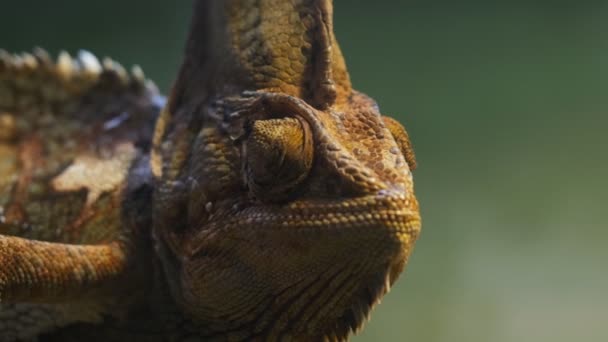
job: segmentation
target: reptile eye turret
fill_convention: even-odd
[[[312,136],[308,124],[298,118],[283,118],[281,119],[257,120],[252,124],[250,133],[244,144],[245,175],[248,186],[255,198],[265,201],[279,201],[283,199],[299,184],[305,179],[311,168],[313,157],[313,151]]]

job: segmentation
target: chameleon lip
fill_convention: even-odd
[[[421,222],[415,199],[400,192],[398,195],[373,195],[341,200],[306,200],[296,201],[283,206],[276,205],[272,206],[262,205],[251,206],[238,211],[234,211],[230,219],[220,222],[210,222],[205,229],[196,234],[191,243],[194,252],[208,248],[208,239],[213,239],[223,232],[230,232],[244,238],[259,238],[258,233],[264,232],[277,237],[283,234],[310,234],[314,236],[330,238],[349,235],[353,232],[357,233],[362,241],[383,241],[397,248],[386,252],[393,255],[404,248],[408,248],[417,238],[421,229]]]
[[[373,195],[344,200],[303,200],[294,202],[284,206],[255,206],[244,209],[233,216],[233,223],[241,227],[256,226],[254,227],[264,226],[269,229],[304,230],[330,231],[335,228],[342,232],[346,226],[350,230],[385,229],[386,231],[417,236],[420,230],[420,216],[414,199],[402,194],[396,195]]]

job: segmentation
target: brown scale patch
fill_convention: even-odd
[[[17,133],[16,122],[14,117],[11,113],[5,112],[0,112],[0,142],[7,142],[11,141],[16,138]]]
[[[380,120],[376,119],[376,114],[364,112],[355,112],[348,118],[343,117],[341,123],[345,128],[347,135],[352,141],[350,142],[352,154],[368,169],[379,175],[383,175],[386,169],[390,168],[386,163],[387,161],[382,147],[385,137],[385,133]]]
[[[53,190],[57,192],[75,192],[86,189],[87,193],[85,204],[78,218],[67,228],[68,232],[76,232],[88,222],[104,212],[111,213],[112,207],[100,211],[93,208],[103,194],[116,190],[123,184],[127,176],[127,172],[131,163],[136,155],[136,148],[130,143],[124,143],[116,146],[111,156],[106,158],[95,155],[85,154],[78,156],[70,166],[52,180],[50,184]]]
[[[0,143],[0,202],[5,198],[2,197],[9,195],[16,177],[17,171],[18,156],[14,146]]]
[[[18,155],[18,162],[20,166],[20,172],[11,197],[12,201],[9,203],[4,211],[4,218],[6,223],[11,224],[25,224],[28,220],[24,206],[28,202],[29,193],[28,189],[33,180],[35,170],[43,165],[42,155],[43,149],[41,139],[36,135],[31,135],[23,139],[19,146]]]
[[[54,190],[61,192],[77,191],[83,189],[87,189],[88,193],[86,202],[88,207],[94,203],[103,193],[114,189],[123,182],[126,176],[126,170],[135,156],[136,152],[134,147],[131,143],[127,143],[116,146],[113,157],[107,158],[102,158],[92,155],[82,155],[76,158],[72,164],[63,172],[52,180],[51,184]]]

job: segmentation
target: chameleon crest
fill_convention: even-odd
[[[41,63],[41,54],[0,58],[0,115],[0,197],[2,208],[10,208],[10,219],[0,223],[0,316],[15,317],[14,339],[41,335],[55,340],[144,340],[148,341],[215,340],[344,340],[363,325],[372,308],[401,274],[420,230],[420,217],[412,179],[415,160],[407,133],[397,121],[381,115],[374,100],[352,89],[344,59],[334,36],[331,0],[200,0],[196,2],[184,60],[166,104],[157,118],[162,99],[137,68],[131,75],[112,62],[101,64],[86,53],[71,63],[69,82],[65,82],[62,61]],[[47,324],[30,324],[19,321],[21,316],[43,315]],[[45,97],[44,91],[61,92],[63,97]],[[45,126],[44,113],[55,120]],[[49,204],[49,198],[59,198],[58,205]]]

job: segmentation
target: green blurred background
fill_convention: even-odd
[[[423,232],[405,275],[375,311],[372,320],[354,341],[608,341],[608,257],[607,240],[608,166],[606,132],[608,128],[608,1],[336,1],[335,26],[356,87],[377,99],[384,114],[391,114],[406,124],[414,142],[420,166],[415,173],[417,192],[422,208]],[[191,1],[173,3],[159,0],[51,1],[2,1],[0,13],[0,47],[19,52],[39,45],[55,53],[64,48],[73,53],[82,47],[101,55],[109,55],[127,65],[139,63],[164,91],[168,89],[178,66],[189,17]]]

